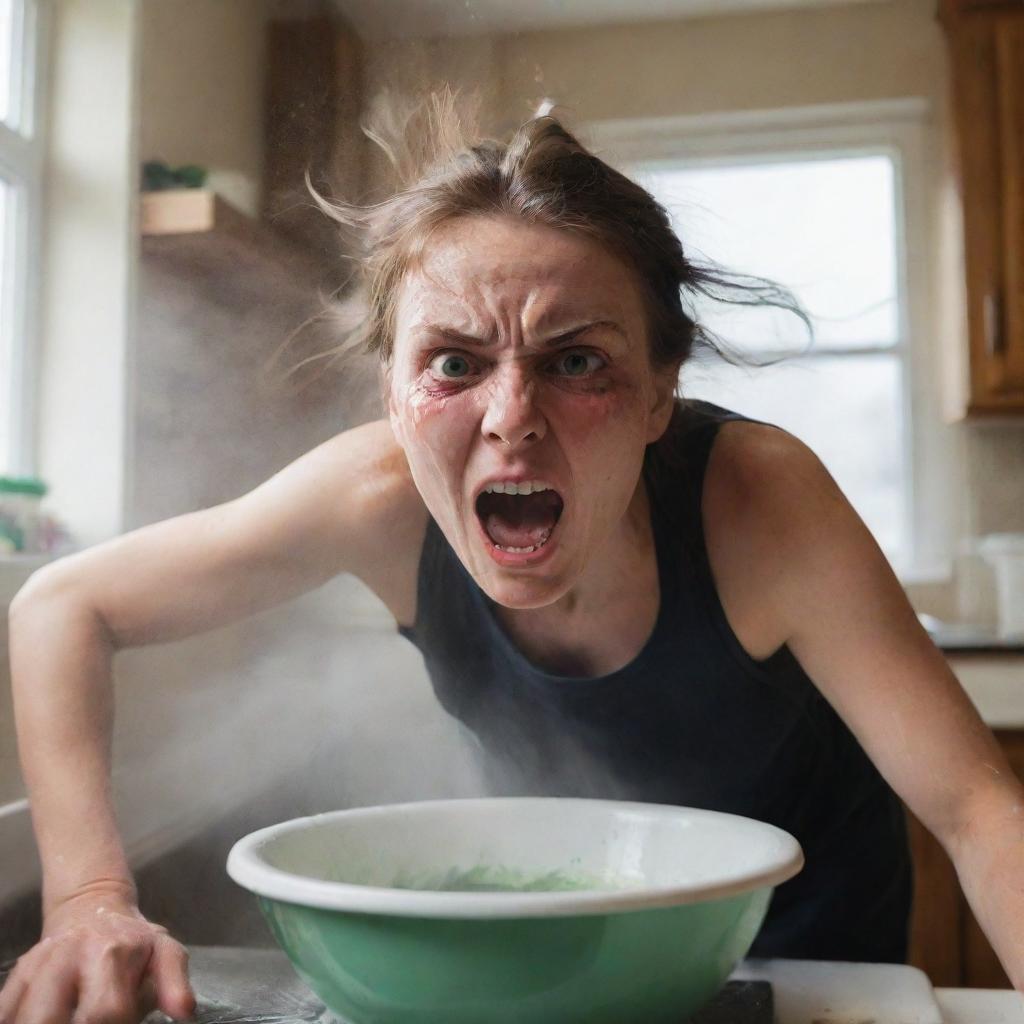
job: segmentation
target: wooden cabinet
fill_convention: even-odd
[[[965,14],[986,13],[1019,9],[1024,8],[1024,0],[945,0],[943,12],[945,17],[954,17]]]
[[[1024,0],[946,0],[941,10],[950,50],[958,170],[963,208],[969,342],[969,376],[967,410],[969,414],[1024,413]]]
[[[924,971],[935,986],[961,987],[963,975],[961,931],[965,903],[951,862],[938,842],[908,810],[909,837],[914,869],[914,895],[910,935],[909,962]]]
[[[955,987],[1010,988],[1010,982],[972,913],[961,890],[952,864],[940,845],[912,815],[908,814],[911,847],[915,871],[914,907],[911,924],[910,963],[922,969],[936,986]],[[996,735],[1016,774],[1024,780],[1024,730],[997,730]]]

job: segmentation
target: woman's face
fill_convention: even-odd
[[[655,375],[649,362],[644,310],[632,273],[597,242],[568,232],[504,218],[477,216],[448,221],[432,235],[420,267],[406,277],[399,297],[389,389],[389,416],[425,504],[465,566],[492,600],[512,609],[546,606],[569,592],[588,566],[615,565],[616,548],[631,537],[626,512],[637,492],[645,447],[663,433],[671,411],[674,374]]]

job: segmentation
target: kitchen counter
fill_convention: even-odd
[[[947,654],[978,654],[982,653],[999,654],[1009,653],[1024,654],[1024,636],[1001,636],[994,625],[987,625],[944,621],[925,613],[919,613],[918,619],[936,645]]]
[[[962,653],[947,656],[950,666],[986,723],[993,729],[1024,729],[1024,656],[1018,654]]]
[[[936,988],[934,992],[945,1024],[1020,1024],[1024,1019],[1024,1000],[1019,993],[1009,990]]]
[[[962,622],[952,622],[939,619],[927,613],[918,613],[918,619],[937,647],[947,654],[1024,654],[1024,635],[1016,636],[1001,636],[994,625]]]
[[[1024,637],[1002,637],[993,630],[984,630],[977,627],[948,627],[942,630],[929,633],[934,643],[947,655],[967,654],[972,655],[1024,655]]]
[[[743,962],[733,976],[741,979],[768,978],[773,986],[776,1024],[893,1024],[1024,1024],[1024,998],[1010,990],[932,989],[924,975],[912,968],[895,965],[836,964],[806,961],[752,960]],[[190,975],[200,1004],[194,1019],[198,1024],[319,1024],[335,1020],[296,976],[284,954],[278,950],[231,947],[191,947]],[[146,1024],[166,1024],[166,1018],[157,1012],[146,1018]]]

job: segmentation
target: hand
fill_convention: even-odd
[[[0,994],[0,1024],[67,1024],[74,1018],[75,1024],[135,1024],[155,1007],[174,1019],[187,1019],[195,1010],[195,998],[188,980],[186,950],[161,927],[147,921],[132,902],[119,895],[91,891],[56,906],[47,914],[41,941],[18,960]]]

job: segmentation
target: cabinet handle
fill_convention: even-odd
[[[1005,338],[1003,330],[1003,313],[1002,298],[999,293],[990,292],[985,295],[983,303],[983,324],[986,354],[992,359],[1005,353]]]

